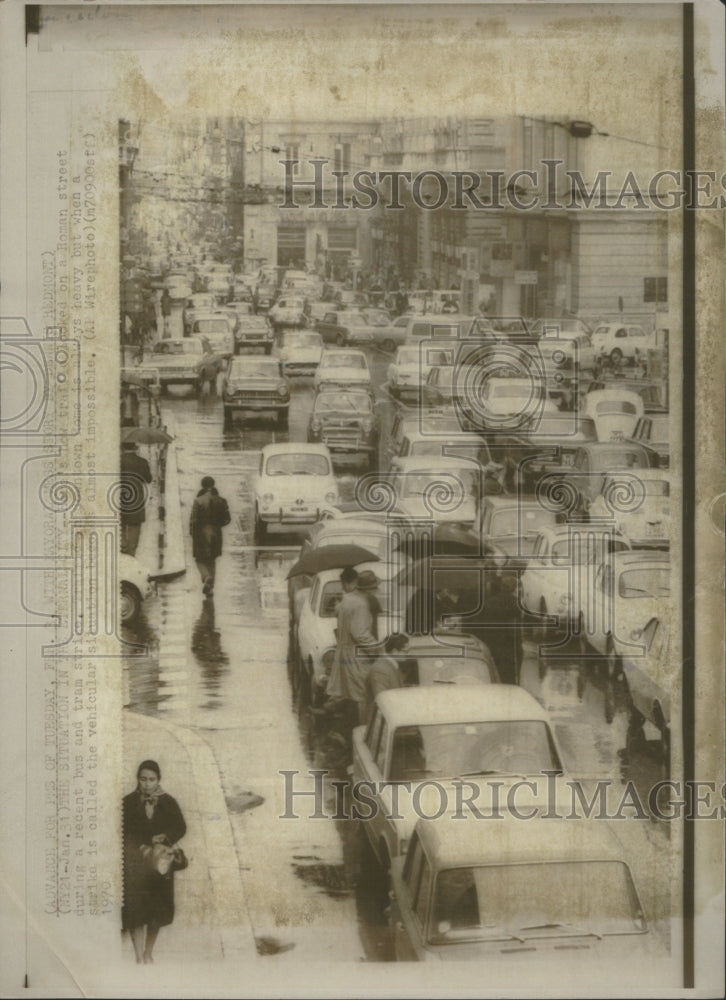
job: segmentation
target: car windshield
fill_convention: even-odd
[[[333,580],[328,583],[324,586],[320,600],[319,613],[319,617],[324,618],[336,618],[338,605],[343,595],[342,584],[338,581]]]
[[[670,596],[670,569],[666,567],[645,567],[625,571],[620,574],[618,585],[619,596],[625,598],[665,598]]]
[[[238,320],[240,328],[266,330],[268,327],[267,321],[263,318],[252,316],[239,315]]]
[[[353,353],[337,353],[333,354],[323,355],[320,367],[324,368],[333,367],[337,368],[340,367],[365,368],[366,364],[364,356]]]
[[[313,409],[318,413],[322,412],[341,411],[355,413],[370,412],[372,408],[371,397],[366,393],[335,392],[318,394]]]
[[[152,349],[152,354],[157,355],[172,355],[195,354],[199,355],[203,353],[202,346],[198,341],[192,340],[185,340],[183,341],[164,341],[156,343]]]
[[[353,326],[363,326],[368,324],[364,316],[359,313],[351,312],[343,314],[340,318],[343,323]]]
[[[330,462],[326,455],[305,453],[298,454],[290,453],[285,453],[270,456],[266,462],[265,473],[270,476],[285,475],[306,475],[327,476],[331,474]]]
[[[412,473],[406,472],[402,474],[401,496],[406,498],[415,497],[421,497],[432,491],[434,504],[436,494],[439,490],[448,491],[449,487],[456,491],[456,496],[462,497],[462,488],[465,496],[474,495],[476,487],[474,470],[467,468],[458,468],[442,470],[438,472],[434,470],[420,473]]]
[[[647,466],[647,460],[641,453],[624,449],[613,449],[598,452],[596,460],[596,467],[605,470],[614,470],[634,468],[641,468]]]
[[[542,528],[556,524],[556,514],[541,507],[527,507],[521,504],[517,506],[507,507],[493,512],[489,527],[489,534],[494,537],[511,536],[532,536],[539,533]]]
[[[263,358],[255,359],[245,359],[234,360],[229,373],[231,379],[242,379],[252,377],[279,378],[279,364],[276,360],[272,360]]]
[[[221,317],[216,319],[201,319],[196,322],[195,328],[200,334],[221,333],[227,333],[229,329],[228,321]]]
[[[628,867],[621,861],[583,861],[521,863],[447,869],[439,872],[436,879],[430,940],[434,944],[450,944],[466,941],[491,941],[613,935],[644,933],[646,923]]]
[[[392,781],[423,780],[430,777],[439,778],[482,776],[492,774],[538,774],[543,770],[560,769],[561,765],[547,724],[541,720],[498,720],[483,722],[465,722],[403,726],[395,729],[388,778]]]

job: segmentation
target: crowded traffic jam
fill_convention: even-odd
[[[363,841],[380,880],[391,947],[397,960],[521,958],[551,964],[565,946],[584,964],[631,956],[655,961],[664,941],[652,932],[629,853],[608,825],[585,818],[569,825],[546,822],[558,796],[551,780],[579,775],[556,693],[566,691],[568,719],[591,733],[614,733],[620,767],[663,780],[670,775],[670,708],[680,678],[669,649],[673,618],[670,589],[671,489],[667,333],[605,315],[596,324],[574,315],[538,319],[463,312],[458,290],[417,289],[391,298],[346,273],[337,279],[306,269],[265,266],[238,273],[212,256],[179,255],[162,278],[171,306],[162,331],[125,367],[125,377],[156,388],[162,409],[188,397],[213,400],[228,464],[249,448],[249,521],[257,566],[278,550],[289,554],[286,566],[287,678],[311,762],[355,788],[365,782],[377,806],[359,817]],[[505,809],[502,824],[456,823],[436,803],[453,803],[463,782],[493,808],[483,790],[493,782],[503,789],[540,780],[546,790],[526,823]]]

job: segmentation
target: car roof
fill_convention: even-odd
[[[464,811],[463,819],[456,822],[456,835],[452,836],[451,815],[445,815],[438,819],[419,819],[415,827],[427,854],[438,869],[463,866],[520,864],[525,863],[554,863],[572,861],[618,861],[627,863],[622,845],[611,829],[601,819],[581,817],[568,821],[546,819],[541,815],[525,821],[500,808],[493,819],[485,813],[483,819]],[[553,812],[560,816],[568,815],[568,806],[564,801]],[[494,685],[483,689],[488,695],[494,691]],[[474,689],[470,687],[464,691],[471,693]]]
[[[361,356],[365,359],[365,353],[359,349],[351,348],[341,348],[339,349],[325,349],[323,356],[325,357],[329,357],[353,354]]]
[[[310,454],[320,454],[330,458],[330,453],[328,447],[324,444],[300,442],[287,442],[264,445],[262,452],[264,457],[281,454],[297,454],[301,453]]]
[[[452,456],[410,455],[401,457],[396,457],[391,460],[404,471],[416,470],[429,471],[434,475],[439,471],[448,469],[459,470],[469,465],[478,469],[482,468],[474,457],[464,455],[460,457]],[[435,458],[435,464],[431,464]]]
[[[532,695],[518,686],[501,684],[479,690],[471,688],[434,689],[423,687],[400,688],[379,693],[376,700],[391,727],[414,725],[530,720],[542,721],[550,724],[549,716]]]

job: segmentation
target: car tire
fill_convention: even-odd
[[[394,341],[390,338],[386,338],[383,342],[381,346],[383,351],[392,354],[395,350],[395,346]]]
[[[612,365],[618,365],[622,361],[623,357],[623,351],[619,348],[614,348],[610,353],[609,358]]]
[[[125,625],[131,625],[136,621],[139,615],[143,601],[142,597],[138,589],[134,585],[127,581],[121,581],[121,594],[119,610],[121,623]]]
[[[289,412],[287,408],[286,409],[278,411],[277,420],[277,427],[284,430],[288,429],[289,425]]]
[[[273,346],[272,343],[267,343],[264,347],[264,354],[268,356],[271,355]]]
[[[336,344],[340,347],[346,347],[346,336],[342,333],[338,333],[335,339]]]

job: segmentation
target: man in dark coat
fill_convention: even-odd
[[[145,510],[147,495],[147,484],[151,483],[152,477],[148,462],[137,453],[137,445],[133,442],[123,442],[120,466],[121,480],[120,503],[121,537],[121,551],[135,557],[140,537],[141,527],[145,520]]]
[[[202,579],[204,595],[210,596],[213,592],[215,577],[215,563],[222,551],[222,528],[230,523],[230,514],[227,502],[217,491],[212,477],[206,475],[201,482],[201,488],[194,501],[190,521],[190,531],[193,541],[193,555]]]

